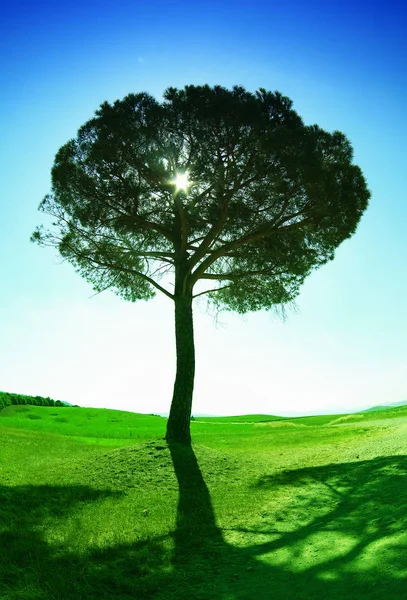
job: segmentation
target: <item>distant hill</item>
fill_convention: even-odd
[[[395,408],[405,406],[407,405],[407,400],[397,402],[386,405],[377,405],[364,410],[359,412],[365,413],[366,412],[381,411]]]

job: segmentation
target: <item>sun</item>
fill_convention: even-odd
[[[177,173],[175,177],[175,178],[170,182],[175,185],[176,189],[176,191],[182,190],[186,193],[192,182],[190,182],[188,178],[190,172],[186,171],[183,173]]]

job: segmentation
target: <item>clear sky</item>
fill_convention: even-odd
[[[117,408],[139,412],[164,413],[169,410],[176,364],[172,302],[163,296],[148,302],[128,303],[108,292],[92,297],[92,288],[50,249],[42,249],[28,241],[33,229],[45,220],[36,207],[50,188],[50,171],[57,149],[72,137],[104,100],[113,101],[131,92],[147,91],[159,99],[166,88],[195,84],[243,85],[252,92],[260,86],[289,96],[306,123],[343,131],[353,143],[356,163],[362,168],[373,197],[355,235],[338,248],[335,260],[308,277],[297,300],[297,312],[289,312],[285,323],[267,311],[241,316],[222,312],[217,323],[201,303],[194,307],[197,367],[193,413],[215,414],[344,412],[407,399],[407,194],[406,190],[407,88],[407,9],[402,1],[263,1],[91,1],[52,2],[37,0],[2,7],[0,39],[0,276],[0,391],[49,396],[85,406]]]

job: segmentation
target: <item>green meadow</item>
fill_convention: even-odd
[[[101,600],[170,599],[244,600],[283,599],[324,600],[406,598],[407,589],[407,407],[354,414],[287,419],[265,415],[218,418],[198,417],[191,422],[193,446],[168,446],[164,439],[166,418],[104,409],[15,405],[0,410],[0,600]]]

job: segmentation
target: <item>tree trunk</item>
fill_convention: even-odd
[[[188,293],[175,296],[175,323],[176,345],[176,374],[173,395],[169,417],[167,425],[166,438],[167,442],[176,442],[185,444],[189,444],[191,440],[190,429],[190,419],[191,415],[195,368],[195,361],[192,306],[192,292]]]

